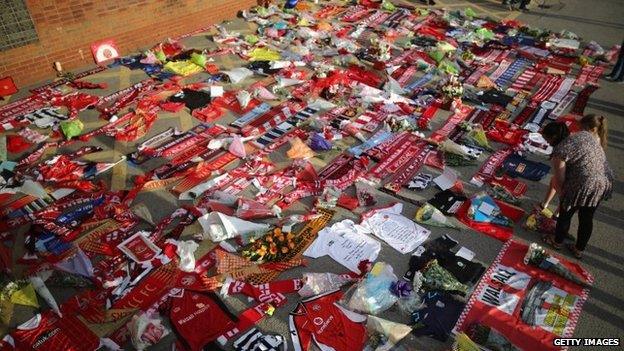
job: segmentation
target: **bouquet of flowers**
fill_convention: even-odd
[[[556,274],[568,280],[578,284],[584,287],[588,287],[592,285],[585,278],[580,276],[561,263],[558,259],[553,256],[541,246],[533,242],[529,247],[524,258],[524,263],[533,265],[542,269]]]
[[[423,284],[427,289],[434,290],[441,290],[459,294],[459,295],[464,296],[468,293],[468,286],[459,282],[451,273],[441,266],[438,263],[437,259],[432,259],[423,270]]]
[[[463,90],[464,92],[463,86],[456,75],[451,75],[448,80],[447,83],[443,85],[441,89],[445,96],[449,98],[449,100],[453,100],[457,98],[461,98],[463,95]]]
[[[449,221],[447,217],[439,210],[430,204],[426,203],[418,209],[414,218],[416,222],[433,226],[442,227],[452,228],[457,229],[457,227]]]
[[[498,185],[491,185],[491,188],[488,189],[488,194],[494,198],[514,205],[520,205],[520,200],[512,194],[505,188]],[[532,215],[528,217],[531,218]],[[528,218],[527,221],[528,224]]]
[[[536,210],[527,217],[524,227],[529,230],[530,230],[546,234],[554,235],[555,231],[556,224],[556,220],[550,217],[543,213],[543,211]]]
[[[463,138],[462,142],[467,145],[479,147],[489,151],[493,150],[489,143],[487,138],[486,133],[480,125],[463,122],[460,126],[463,129],[467,131],[467,132]]]
[[[285,233],[278,227],[261,237],[256,239],[252,239],[250,243],[243,249],[242,256],[247,258],[251,261],[258,262],[274,262],[279,261],[290,253],[296,246],[298,240],[292,232]]]

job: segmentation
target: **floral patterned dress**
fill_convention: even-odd
[[[566,162],[565,179],[560,196],[562,208],[566,208],[583,206],[594,207],[598,205],[600,201],[609,196],[612,188],[613,173],[606,159],[605,153],[598,140],[589,131],[582,131],[569,136],[554,148],[552,155]]]

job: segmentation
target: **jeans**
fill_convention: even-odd
[[[614,80],[619,81],[623,81],[624,79],[624,41],[623,41],[620,49],[619,52],[617,61],[610,75]]]
[[[555,243],[562,244],[569,230],[572,218],[575,212],[578,211],[578,215],[579,223],[577,235],[576,249],[580,251],[584,250],[591,236],[593,229],[593,217],[597,207],[583,206],[578,206],[570,208],[561,211],[557,221],[555,233]]]

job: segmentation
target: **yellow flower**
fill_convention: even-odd
[[[282,233],[281,228],[278,227],[274,229],[274,234],[277,235],[281,235]]]

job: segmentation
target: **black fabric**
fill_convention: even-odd
[[[456,277],[459,282],[464,283],[476,283],[484,272],[485,268],[481,263],[469,261],[458,256],[451,250],[457,246],[458,242],[453,239],[450,236],[446,235],[427,242],[416,250],[410,258],[408,271],[404,274],[404,279],[411,281],[416,271],[423,269],[431,260],[436,259],[440,265]]]
[[[497,104],[504,107],[508,105],[514,98],[502,92],[495,89],[490,89],[480,96],[480,100],[485,103],[493,104]]]
[[[453,193],[451,190],[447,189],[436,194],[433,198],[427,202],[438,209],[446,215],[451,215],[455,214],[458,209],[465,200],[467,200],[467,197]]]
[[[176,94],[170,97],[167,101],[176,102],[183,102],[188,109],[192,110],[206,106],[211,100],[210,94],[205,92],[188,89],[183,89],[182,92]]]
[[[561,211],[558,218],[555,232],[556,236],[555,241],[562,244],[569,231],[572,218],[575,212],[578,211],[579,226],[578,226],[576,247],[580,252],[585,249],[593,231],[593,217],[597,207],[581,206],[579,207],[573,207],[567,210]]]
[[[280,71],[280,69],[270,69],[271,63],[270,61],[255,61],[250,63],[247,67],[249,69],[260,74],[270,75],[276,73]]]
[[[516,154],[511,154],[503,163],[503,167],[509,176],[518,177],[534,181],[539,181],[550,172],[550,165],[539,162],[529,160]]]
[[[417,336],[430,336],[439,341],[445,342],[457,321],[466,304],[456,300],[449,295],[439,291],[427,292],[423,297],[423,301],[426,306],[412,313],[412,321],[416,324],[412,333]]]

